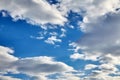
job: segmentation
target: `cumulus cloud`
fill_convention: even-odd
[[[86,31],[84,35],[80,40],[77,46],[81,48],[78,49],[81,50],[81,54],[76,54],[78,55],[74,54],[70,56],[73,56],[70,58],[82,59],[87,60],[91,60],[95,61],[97,60],[101,62],[102,60],[102,62],[111,63],[106,65],[108,65],[108,66],[112,64],[114,67],[115,68],[116,68],[115,65],[120,65],[119,61],[118,61],[120,56],[119,53],[120,53],[119,48],[120,48],[119,44],[120,44],[119,42],[120,38],[119,33],[120,35],[119,30],[120,32],[119,26],[120,26],[119,24],[120,18],[119,16],[120,12],[118,11],[114,13],[112,12],[100,17],[95,23],[86,23],[87,26],[86,25]],[[85,57],[83,58],[78,57],[82,54]],[[88,26],[88,29],[87,27]]]
[[[96,19],[96,17],[98,17],[112,11],[114,12],[115,9],[120,7],[119,4],[120,3],[119,0],[113,1],[115,0],[103,0],[105,1],[97,0],[98,1],[94,0],[75,0],[77,1],[71,0],[60,0],[60,2],[61,2],[59,6],[61,7],[61,9],[63,12],[65,14],[70,11],[76,12],[82,15],[83,15],[84,20],[82,20],[86,23],[88,21],[90,21]],[[95,13],[97,14],[94,14]]]
[[[64,63],[59,61],[55,61],[54,58],[45,56],[33,57],[24,58],[18,59],[20,58],[15,57],[9,53],[13,53],[13,50],[7,47],[1,46],[0,47],[0,61],[1,59],[0,68],[0,72],[1,74],[0,79],[4,80],[6,79],[13,80],[15,79],[16,80],[15,78],[13,79],[12,78],[8,76],[9,77],[5,76],[2,76],[2,74],[7,74],[7,72],[18,73],[16,74],[22,73],[28,75],[32,77],[35,77],[35,80],[37,79],[37,80],[41,79],[43,80],[47,80],[48,77],[47,76],[58,73],[60,74],[61,73],[73,72],[75,71],[72,67],[67,65],[67,64]]]
[[[72,5],[66,8],[75,11],[71,7],[75,8],[79,10],[82,8],[85,12],[83,14],[83,21],[80,26],[84,34],[77,44],[79,44],[78,45],[82,51],[86,55],[92,56],[92,54],[96,55],[96,57],[96,58],[98,57],[97,55],[102,56],[102,55],[111,54],[115,56],[118,56],[120,52],[119,50],[120,46],[119,47],[120,41],[119,34],[120,31],[119,27],[120,17],[120,11],[115,9],[120,8],[119,4],[120,2],[119,0],[113,1],[115,0],[107,0],[103,1],[99,0],[98,1],[94,0],[87,0],[83,1],[79,0],[75,1],[71,0],[66,0],[68,1],[62,1],[62,5],[64,2],[64,4],[68,3],[73,4],[70,2],[74,2],[72,3],[76,4],[76,7]],[[78,3],[81,4],[83,5],[78,5]],[[81,12],[80,10],[79,12]]]
[[[115,62],[120,59],[119,58],[119,57],[112,56],[111,54],[106,54],[108,55],[102,56],[103,57],[99,60],[100,64],[97,65],[93,64],[88,64],[85,66],[85,70],[89,70],[90,72],[88,75],[83,78],[83,80],[108,80],[106,79],[113,80],[119,80],[120,79],[119,68],[116,66],[119,65],[119,62]],[[114,59],[115,58],[117,59]]]
[[[49,23],[54,24],[62,24],[60,25],[64,24],[65,20],[66,22],[66,18],[64,18],[58,10],[53,6],[49,4],[48,4],[46,0],[19,0],[21,1],[17,0],[1,0],[0,5],[0,10],[6,10],[13,19],[16,20],[20,19],[25,20],[29,23],[34,24],[45,24]]]
[[[120,7],[119,5],[120,1],[119,0],[113,1],[115,0],[103,0],[105,1],[97,0],[83,0],[85,1],[79,0],[76,1],[72,0],[61,0],[60,6],[61,4],[61,10],[62,8],[66,10],[65,12],[69,12],[71,9],[74,12],[78,12],[80,13],[83,8],[84,12],[83,14],[82,12],[83,17],[83,21],[80,26],[83,32],[85,33],[83,37],[80,39],[79,43],[80,49],[81,47],[83,51],[91,51],[95,53],[95,52],[110,53],[114,53],[114,55],[119,55],[119,33],[120,29],[119,28],[120,14],[119,10],[117,11],[116,9]],[[69,5],[66,5],[67,4]]]
[[[71,10],[75,12],[79,12],[83,17],[83,21],[80,23],[80,27],[82,31],[84,34],[76,44],[74,48],[74,44],[73,46],[74,52],[76,54],[72,54],[70,57],[73,59],[82,59],[87,60],[98,61],[100,64],[96,67],[101,70],[98,70],[94,71],[88,76],[83,80],[116,80],[120,79],[120,77],[118,76],[110,76],[110,74],[117,74],[117,70],[118,72],[119,70],[116,66],[116,65],[120,65],[119,60],[118,62],[120,55],[120,24],[119,26],[120,18],[120,12],[118,8],[120,7],[120,1],[118,0],[103,0],[105,1],[97,0],[83,0],[85,1],[79,0],[75,1],[71,0],[67,0],[65,1],[61,0],[62,2],[61,6],[69,3],[69,5],[68,5],[63,8],[63,10],[67,11],[67,12]],[[81,58],[80,55],[83,55],[84,57],[85,58]],[[80,49],[80,53],[78,53],[78,52]],[[78,50],[77,48],[78,47],[79,47]],[[77,49],[77,51],[75,51],[76,49]],[[87,64],[86,66],[88,66]],[[77,52],[77,55],[76,53]]]
[[[85,70],[93,69],[97,67],[97,65],[92,64],[88,64],[85,66]]]
[[[44,24],[48,23],[55,24],[63,24],[66,20],[67,19],[63,16],[67,16],[70,11],[72,11],[79,14],[83,16],[83,21],[81,21],[80,26],[81,30],[84,34],[81,38],[78,43],[72,43],[69,45],[74,47],[73,48],[74,54],[70,56],[70,58],[75,59],[80,59],[98,61],[100,64],[97,66],[93,64],[90,64],[86,65],[85,69],[88,70],[92,69],[97,67],[100,70],[95,70],[91,72],[92,73],[85,77],[87,78],[83,78],[83,80],[119,80],[120,78],[119,76],[110,76],[110,74],[114,74],[116,75],[119,70],[116,66],[116,65],[120,65],[119,59],[120,59],[120,29],[120,23],[119,25],[120,19],[120,12],[118,8],[120,7],[120,1],[118,0],[75,0],[77,1],[71,0],[60,0],[60,3],[54,6],[49,4],[44,0],[30,0],[32,1],[26,0],[27,1],[23,0],[18,1],[14,0],[1,0],[0,5],[0,10],[4,10],[8,11],[10,15],[14,20],[21,19],[25,20],[30,23],[35,24]],[[70,72],[74,69],[62,62],[56,61],[53,58],[45,56],[26,58],[20,59],[16,57],[9,53],[13,53],[13,50],[10,49],[6,47],[1,46],[0,49],[0,59],[3,63],[0,63],[0,69],[4,71],[3,73],[11,70],[11,72],[15,71],[30,75],[39,80],[39,79],[46,80],[47,78],[46,76],[59,72],[65,75],[63,76],[59,76],[58,79],[64,79],[68,80],[73,79],[79,80],[80,79],[71,73],[67,73],[65,72]],[[57,39],[56,35],[52,35],[52,36],[48,38],[45,42],[51,44],[55,44],[55,42],[61,42],[61,40]],[[61,30],[64,34],[61,36],[65,36],[65,30]],[[4,68],[3,64],[7,64]],[[65,77],[67,76],[73,76],[71,77]],[[78,52],[80,51],[81,53]]]
[[[18,65],[17,68],[18,71],[20,72],[24,72],[30,74],[35,74],[36,75],[37,74],[38,75],[42,73],[47,73],[45,74],[49,73],[53,73],[62,72],[72,71],[73,69],[73,68],[69,66],[64,63],[55,61],[50,57],[42,56],[38,57],[28,58],[21,59],[15,62],[14,65]]]
[[[11,63],[15,61],[19,59],[15,57],[11,54],[14,52],[12,49],[11,49],[7,47],[0,46],[0,73],[6,73],[4,72],[11,70],[9,69],[13,70],[13,68],[11,64],[13,64]]]
[[[95,71],[92,71],[90,75],[84,78],[83,80],[119,80],[120,78],[120,76],[109,76],[108,73],[101,71],[97,70],[93,70]]]
[[[70,58],[75,60],[80,59],[84,59],[85,58],[83,54],[75,53],[71,55],[70,54]]]
[[[93,51],[96,52],[108,53],[112,53],[114,55],[119,55],[119,39],[120,41],[119,36],[120,38],[119,33],[119,29],[120,31],[119,27],[120,15],[119,17],[120,12],[115,12],[117,13],[109,13],[104,16],[100,17],[103,19],[101,21],[100,19],[95,23],[89,23],[85,25],[88,25],[89,28],[88,33],[87,33],[83,36],[79,42],[80,46],[83,46],[87,48],[82,50],[93,52]]]

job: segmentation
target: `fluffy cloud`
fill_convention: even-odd
[[[114,64],[115,65],[120,64],[119,60],[120,58],[120,56],[113,56],[112,54],[108,54],[106,55],[101,57],[100,60],[101,63]]]
[[[120,35],[119,31],[120,31],[119,27],[120,15],[119,17],[120,12],[118,11],[117,11],[114,13],[112,12],[100,17],[95,23],[89,23],[85,24],[87,25],[86,27],[86,31],[84,35],[80,40],[78,45],[77,46],[81,48],[79,49],[83,52],[80,54],[74,54],[70,56],[73,59],[78,59],[91,60],[95,61],[97,60],[103,63],[102,64],[101,66],[100,64],[101,68],[102,66],[101,71],[103,70],[104,71],[108,71],[109,75],[111,73],[116,73],[117,70],[116,65],[120,65],[119,61],[118,61],[120,58],[119,52],[120,54],[119,48],[120,48],[119,44],[120,38],[119,33]],[[81,58],[80,55],[84,56],[84,58]],[[113,72],[109,71],[112,70]],[[88,25],[88,30],[87,28]]]
[[[120,49],[119,43],[120,45],[120,36],[119,34],[120,30],[119,26],[120,18],[120,11],[116,9],[120,7],[119,5],[120,1],[119,0],[113,1],[115,0],[103,0],[105,1],[97,0],[99,1],[93,0],[87,0],[83,1],[79,0],[75,1],[71,0],[66,0],[68,1],[62,1],[62,4],[70,3],[72,8],[69,7],[66,9],[70,9],[74,11],[75,10],[71,9],[73,8],[78,9],[80,10],[81,8],[84,9],[85,12],[83,14],[83,21],[80,26],[83,32],[84,32],[84,36],[79,40],[78,46],[82,52],[85,56],[87,55],[91,56],[96,55],[96,58],[103,55],[110,54],[115,55],[113,56],[118,56],[120,52],[119,47]],[[74,4],[72,3],[76,4],[76,7],[72,5]],[[78,3],[81,4],[83,5],[78,5]]]
[[[84,59],[85,58],[83,54],[75,53],[71,55],[70,54],[70,58],[75,60],[78,59]]]
[[[24,72],[30,74],[37,74],[38,75],[42,73],[52,73],[63,72],[72,71],[73,69],[73,68],[61,62],[54,61],[51,57],[41,56],[39,57],[27,58],[21,59],[17,61],[16,61],[14,65],[18,65],[17,68],[18,71],[20,72]]]
[[[94,71],[93,72],[92,70],[91,75],[88,76],[83,79],[84,80],[119,80],[120,78],[120,76],[109,76],[108,73],[97,70]]]
[[[92,20],[96,19],[96,17],[98,17],[112,11],[114,12],[116,9],[120,7],[119,4],[120,3],[119,0],[113,1],[115,0],[103,0],[105,1],[97,0],[98,1],[94,0],[75,0],[77,1],[71,0],[60,0],[60,2],[61,2],[59,6],[62,7],[60,9],[62,10],[64,14],[65,14],[70,11],[77,12],[79,14],[83,15],[84,20],[83,20],[85,23]]]
[[[120,12],[118,8],[120,7],[120,2],[119,0],[113,1],[115,0],[103,0],[105,1],[97,0],[83,0],[85,1],[79,0],[76,1],[70,0],[65,1],[61,0],[62,1],[62,5],[64,5],[67,3],[71,4],[71,6],[67,5],[66,7],[62,8],[67,11],[71,10],[75,12],[80,12],[80,13],[83,17],[83,21],[81,22],[80,27],[84,34],[76,45],[72,45],[74,49],[75,54],[71,55],[70,57],[73,59],[80,59],[98,61],[100,64],[97,66],[96,67],[100,70],[92,71],[87,78],[84,78],[84,80],[119,80],[120,78],[118,75],[117,77],[115,74],[119,75],[120,74],[116,72],[120,70],[116,66],[116,65],[120,65],[119,60],[118,62],[120,55],[120,35],[120,24],[119,26],[120,18]],[[110,76],[110,74],[111,74],[115,75],[115,76]],[[80,55],[84,56],[84,58],[80,58],[82,57]],[[80,49],[80,53],[79,55],[79,51]],[[79,49],[77,48],[78,46],[79,48]],[[86,66],[88,66],[87,64]]]
[[[15,78],[13,79],[12,78],[8,76],[9,77],[5,76],[2,76],[2,74],[7,74],[7,72],[18,73],[16,74],[21,73],[28,75],[32,77],[35,77],[35,80],[38,79],[47,80],[48,77],[47,76],[58,73],[61,74],[61,73],[74,72],[75,70],[71,67],[64,63],[63,62],[55,61],[54,58],[45,56],[33,57],[18,59],[20,58],[15,57],[9,53],[13,53],[13,49],[12,51],[10,48],[2,46],[0,46],[0,61],[1,59],[0,68],[0,72],[1,74],[0,79],[4,80],[6,79],[13,80],[15,79],[16,80]]]
[[[87,77],[86,75],[83,79],[84,80],[108,80],[106,79],[111,80],[119,80],[120,78],[119,68],[116,66],[119,65],[119,61],[117,62],[115,61],[119,60],[119,57],[112,56],[111,54],[107,54],[106,56],[101,56],[103,57],[99,60],[100,64],[98,65],[91,64],[87,64],[85,67],[85,70],[89,70],[90,72]]]
[[[10,70],[11,69],[12,71],[13,68],[11,64],[13,64],[11,63],[15,61],[19,59],[15,57],[11,54],[14,52],[12,49],[11,49],[7,47],[0,46],[0,73],[5,73],[5,72]]]
[[[120,40],[119,37],[120,37],[119,34],[119,30],[120,30],[119,26],[120,16],[119,17],[120,12],[115,12],[117,13],[109,13],[101,17],[100,17],[99,21],[98,19],[97,22],[93,23],[88,23],[86,24],[89,28],[86,33],[83,37],[79,42],[80,46],[83,46],[87,48],[82,50],[85,50],[83,51],[97,52],[108,53],[112,53],[114,55],[119,55],[119,51],[120,53],[119,48],[120,48],[119,43],[120,45],[119,40]],[[100,19],[102,18],[102,20]]]
[[[12,55],[13,52],[15,52],[11,49],[7,47],[0,46],[0,61],[5,62],[11,62],[17,60],[17,58]]]
[[[85,66],[85,70],[93,69],[97,67],[97,65],[92,64],[88,64]]]
[[[83,21],[80,26],[84,33],[85,33],[83,37],[80,39],[79,43],[80,49],[81,47],[83,51],[87,51],[91,52],[91,51],[95,53],[95,52],[110,53],[114,53],[114,55],[119,55],[119,42],[120,44],[119,37],[120,37],[119,35],[120,27],[119,29],[120,14],[119,10],[116,10],[120,7],[119,5],[120,1],[119,0],[113,1],[115,0],[103,0],[105,1],[97,0],[83,0],[85,1],[79,0],[76,1],[72,0],[62,0],[60,1],[61,9],[65,12],[69,12],[71,10],[75,12],[81,12],[81,10],[84,10],[84,13],[82,13],[83,17]],[[66,11],[63,10],[65,9]],[[69,5],[66,5],[67,4]]]
[[[4,10],[8,11],[8,12],[13,19],[16,20],[20,19],[25,20],[29,23],[36,24],[44,24],[48,23],[55,24],[60,24],[62,25],[66,20],[57,9],[53,6],[47,3],[47,1],[43,0],[19,0],[21,1],[17,0],[1,0],[0,5],[0,10]]]
[[[119,63],[120,57],[120,27],[119,23],[120,21],[120,12],[118,8],[120,7],[120,1],[118,0],[75,0],[77,1],[71,0],[60,0],[60,3],[56,5],[59,8],[55,8],[55,6],[49,4],[44,0],[30,0],[32,1],[26,0],[27,1],[23,0],[18,1],[14,0],[1,0],[0,6],[0,10],[7,10],[13,19],[20,19],[27,20],[27,22],[34,24],[44,24],[48,23],[55,24],[63,24],[66,20],[65,16],[71,11],[75,12],[83,16],[83,21],[81,21],[80,26],[81,29],[84,34],[78,43],[74,43],[70,44],[73,48],[75,54],[69,56],[73,59],[81,59],[88,60],[99,61],[100,65],[96,66],[93,64],[86,65],[86,69],[92,69],[97,67],[100,70],[96,70],[92,71],[87,77],[82,80],[119,80],[120,78],[119,76],[110,76],[110,74],[118,75],[120,73],[116,73],[120,70],[116,67],[116,65],[120,65],[120,61]],[[19,59],[10,54],[14,51],[6,47],[1,46],[0,49],[0,59],[3,63],[0,63],[0,69],[4,71],[3,73],[11,70],[11,72],[17,71],[25,74],[33,76],[36,79],[41,80],[39,79],[46,80],[47,78],[46,76],[59,72],[65,75],[59,76],[58,79],[64,79],[68,80],[73,79],[79,80],[80,79],[71,73],[65,73],[73,71],[73,68],[69,66],[62,62],[55,61],[53,58],[44,56],[40,57],[35,57]],[[52,44],[56,42],[61,42],[61,40],[57,39],[56,35],[53,35],[44,42],[46,42]],[[3,64],[8,64],[5,68]],[[63,34],[67,31],[63,30]],[[67,76],[73,76],[71,77],[65,77]],[[78,52],[80,51],[81,53]]]

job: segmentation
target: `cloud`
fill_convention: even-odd
[[[84,20],[82,21],[86,21],[84,22],[96,19],[96,17],[98,17],[112,11],[115,12],[113,11],[120,7],[119,4],[120,3],[119,0],[113,1],[115,0],[103,0],[105,1],[97,0],[98,1],[94,0],[75,0],[77,1],[71,0],[60,0],[60,5],[59,5],[61,10],[62,10],[64,14],[65,14],[70,11],[72,11],[80,14],[83,15]],[[95,13],[97,14],[94,14]]]
[[[24,73],[38,75],[42,73],[46,73],[46,74],[50,73],[54,73],[63,72],[72,71],[73,69],[73,68],[69,66],[64,63],[55,61],[50,57],[42,56],[38,57],[27,58],[21,59],[15,62],[14,65],[17,65],[17,69],[19,72],[23,72]]]
[[[75,60],[80,59],[84,59],[85,58],[83,54],[75,53],[71,55],[70,54],[70,58]]]
[[[57,77],[58,78],[54,80],[74,80],[72,79],[76,80],[80,80],[80,77],[81,73],[80,75],[76,75],[72,73],[65,73],[61,74],[61,75]]]
[[[77,0],[78,1],[68,0],[64,1],[62,0],[61,6],[62,5],[63,5],[65,6],[63,9],[68,12],[68,11],[72,10],[74,12],[79,12],[79,14],[83,16],[83,20],[80,24],[80,27],[82,31],[84,34],[79,40],[79,41],[75,43],[77,45],[71,45],[73,46],[74,54],[71,55],[70,58],[75,59],[80,59],[87,60],[98,61],[99,65],[97,67],[98,69],[92,71],[90,74],[83,78],[83,80],[119,80],[120,78],[119,73],[117,73],[119,70],[116,65],[120,65],[119,61],[118,61],[120,58],[120,34],[120,24],[119,26],[120,18],[120,11],[118,10],[117,10],[120,6],[120,2],[119,0],[113,1],[115,0],[103,0],[105,1],[97,0],[83,0],[85,1]],[[81,58],[80,55],[84,56],[84,58]],[[69,5],[64,5],[66,4],[68,4],[69,2]],[[111,76],[111,74],[113,75],[115,76]],[[86,66],[88,66],[87,64]],[[91,67],[90,65],[89,67]]]
[[[111,80],[119,80],[120,78],[119,68],[116,66],[119,65],[119,62],[115,62],[120,59],[119,58],[119,57],[112,56],[111,54],[106,54],[108,55],[102,56],[103,57],[99,60],[99,64],[98,65],[92,64],[88,64],[84,67],[87,69],[84,69],[90,71],[90,73],[86,76],[82,79],[84,80],[108,80],[106,79]],[[92,69],[94,70],[91,70]]]
[[[34,24],[45,24],[49,23],[54,24],[64,24],[64,22],[68,20],[64,17],[67,16],[70,11],[77,13],[83,17],[83,21],[81,21],[80,26],[81,30],[84,34],[81,38],[78,43],[74,43],[68,44],[73,47],[74,54],[71,55],[70,58],[75,59],[79,59],[97,61],[99,62],[99,65],[97,66],[94,64],[88,64],[85,66],[85,70],[89,70],[97,67],[98,69],[99,70],[92,70],[91,73],[84,77],[83,80],[119,80],[120,78],[119,76],[110,76],[110,74],[117,75],[119,75],[117,65],[120,65],[120,61],[119,63],[120,57],[120,27],[119,23],[120,21],[120,12],[118,8],[120,7],[120,1],[118,0],[82,0],[75,0],[77,1],[71,0],[60,0],[60,3],[54,6],[49,4],[44,0],[30,0],[32,1],[26,0],[28,1],[22,0],[18,1],[14,0],[1,0],[0,6],[0,10],[4,10],[8,11],[11,17],[15,20],[20,19],[25,20],[29,23]],[[53,75],[57,73],[61,75],[56,75],[58,80],[64,79],[68,80],[72,79],[80,80],[80,77],[76,76],[70,71],[74,71],[74,69],[66,64],[65,63],[54,60],[54,58],[45,56],[33,57],[19,59],[11,54],[14,51],[6,47],[1,46],[0,49],[0,60],[2,60],[2,63],[0,63],[0,69],[3,70],[1,73],[7,72],[7,71],[11,72],[15,72],[27,74],[27,75],[32,76],[32,78],[40,80],[40,79],[45,80],[47,80],[49,75]],[[62,40],[58,39],[57,38],[55,34],[53,36],[53,34],[44,42],[51,44],[55,44],[55,42],[62,42]],[[63,32],[63,36],[65,36],[65,30],[60,30]],[[46,27],[42,27],[45,29],[46,31]],[[68,76],[72,76],[73,77],[68,77]],[[6,66],[3,65],[6,64]]]
[[[13,52],[15,52],[11,49],[7,47],[0,46],[0,61],[5,62],[11,62],[17,60],[17,58],[12,55]]]
[[[80,26],[84,34],[81,38],[78,43],[76,43],[77,45],[85,56],[87,55],[91,56],[96,55],[96,60],[100,56],[108,54],[111,54],[115,56],[119,56],[120,50],[119,51],[120,45],[119,47],[120,41],[120,36],[119,34],[120,30],[119,26],[120,18],[120,11],[115,9],[120,8],[119,4],[120,2],[119,0],[113,1],[115,0],[107,0],[103,1],[99,0],[98,1],[94,0],[90,0],[80,1],[81,0],[75,1],[71,0],[67,0],[68,1],[64,1],[63,0],[61,4],[65,3],[64,4],[68,3],[72,4],[71,7],[74,7],[76,9],[84,9],[85,13],[81,13],[83,14],[83,21]],[[66,9],[70,9],[74,11],[72,8],[68,8]],[[76,4],[76,6],[73,6],[73,4]],[[78,3],[81,4],[83,5],[78,5]],[[71,3],[72,2],[74,3]]]
[[[78,44],[74,42],[70,42],[72,43],[69,43],[69,46],[73,48],[68,50],[70,50],[75,51],[73,52],[78,53],[81,48],[80,49],[80,45],[79,47]]]
[[[81,49],[84,51],[90,53],[96,53],[94,52],[98,53],[97,52],[102,54],[102,55],[109,54],[110,54],[114,55],[119,56],[120,50],[119,52],[120,45],[119,47],[120,42],[119,44],[120,37],[119,39],[120,35],[119,37],[120,32],[119,34],[120,28],[119,29],[120,24],[119,26],[120,17],[119,15],[120,13],[118,12],[114,13],[109,13],[104,16],[100,17],[103,19],[101,21],[100,19],[95,23],[89,23],[85,25],[88,25],[89,29],[81,39],[79,42],[79,46],[82,47],[86,47],[85,49]],[[103,54],[101,53],[105,53]]]
[[[20,80],[22,79],[15,78],[8,76],[0,76],[0,80]]]
[[[92,64],[88,64],[85,66],[85,70],[93,69],[97,67],[97,65]]]
[[[14,52],[12,49],[11,49],[7,47],[1,46],[0,47],[0,62],[1,60],[0,65],[0,73],[4,73],[10,70],[13,70],[13,68],[11,64],[13,64],[11,63],[15,61],[19,59],[15,57],[11,54]],[[1,70],[2,70],[2,71],[1,72]]]
[[[49,44],[53,44],[54,46],[55,42],[62,42],[62,40],[61,39],[57,39],[57,37],[56,36],[52,36],[50,37],[46,40],[44,41]]]
[[[1,46],[0,47],[0,61],[1,59],[0,68],[0,72],[1,76],[0,76],[1,78],[0,79],[4,79],[3,80],[7,79],[12,80],[12,77],[2,76],[3,75],[8,73],[6,72],[10,72],[16,74],[22,73],[31,76],[29,77],[34,77],[35,80],[37,79],[37,80],[41,79],[43,80],[47,80],[49,77],[46,76],[52,75],[57,73],[61,74],[65,73],[64,74],[66,73],[67,75],[67,72],[72,72],[76,71],[72,68],[74,67],[68,66],[68,65],[64,63],[59,61],[55,61],[53,57],[42,56],[36,57],[21,58],[21,59],[14,56],[9,53],[11,53],[15,52],[11,49],[7,47]],[[17,79],[14,78],[14,79],[17,80]]]
[[[58,24],[63,25],[65,21],[67,21],[65,17],[64,19],[64,15],[63,17],[60,12],[54,7],[56,6],[53,6],[46,2],[48,1],[44,0],[22,0],[18,1],[14,0],[1,0],[0,5],[0,10],[6,10],[9,14],[14,20],[19,20],[17,19],[25,20],[29,23],[33,24],[37,24],[37,25],[41,24],[45,24],[49,23],[54,24]]]
[[[120,76],[109,76],[108,73],[97,70],[93,70],[95,71],[92,71],[91,75],[88,76],[83,79],[84,80],[119,80],[120,78]]]
[[[60,37],[63,38],[61,37],[66,37],[66,33],[67,31],[63,28],[61,28],[62,35],[61,33]]]
[[[76,1],[68,0],[62,3],[66,4],[64,3],[76,4],[76,7],[72,5],[70,6],[78,9],[80,9],[82,6],[85,11],[86,11],[83,17],[83,22],[80,26],[84,33],[85,33],[83,37],[80,39],[79,44],[80,47],[83,52],[87,52],[88,54],[91,53],[95,54],[96,52],[96,54],[103,53],[105,54],[110,53],[117,56],[118,54],[119,56],[119,47],[120,49],[119,44],[119,36],[120,38],[119,34],[120,28],[119,30],[120,12],[115,10],[117,9],[116,8],[120,7],[119,6],[119,2],[120,4],[119,0],[116,1],[112,0],[98,1],[94,0],[88,1],[90,0],[86,0],[82,2],[79,1],[81,0],[78,0],[78,2]],[[82,5],[77,5],[77,3],[82,3]],[[71,7],[70,9],[72,9],[74,11]],[[70,2],[74,2],[72,3]],[[69,9],[68,7],[67,9]],[[95,13],[97,14],[94,14]]]

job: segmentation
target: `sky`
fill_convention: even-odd
[[[120,22],[120,0],[0,0],[0,80],[120,80]]]

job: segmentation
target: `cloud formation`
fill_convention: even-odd
[[[70,66],[69,66],[66,64],[62,62],[56,61],[51,57],[43,56],[36,57],[32,57],[24,58],[20,59],[12,55],[11,55],[14,51],[7,47],[1,46],[0,47],[0,61],[1,59],[0,68],[0,73],[3,74],[7,74],[7,72],[10,72],[18,74],[18,73],[22,73],[28,75],[32,77],[36,77],[35,80],[38,78],[38,80],[40,79],[45,80],[47,80],[47,76],[58,73],[60,74],[62,73],[66,74],[64,73],[68,74],[65,72],[74,72],[75,70]],[[9,77],[5,76],[2,76],[1,74],[0,78],[1,76],[0,80],[1,78],[3,80],[8,79],[12,80],[12,78],[8,76]],[[15,80],[17,80],[16,78]]]
[[[6,10],[9,14],[14,20],[19,20],[17,19],[25,20],[29,23],[37,25],[50,23],[53,24],[60,24],[60,25],[64,24],[64,23],[67,19],[63,17],[59,11],[54,7],[56,6],[53,6],[49,4],[48,4],[46,0],[19,0],[21,1],[17,0],[1,0],[0,6],[0,10]]]
[[[120,77],[116,75],[119,75],[119,73],[116,73],[120,70],[119,69],[116,65],[120,65],[119,60],[118,62],[120,55],[120,34],[120,24],[119,26],[120,18],[120,12],[118,8],[120,7],[120,2],[119,0],[113,1],[115,0],[103,0],[105,1],[97,0],[83,0],[85,1],[79,0],[75,1],[71,0],[62,1],[62,5],[68,4],[69,2],[69,5],[65,6],[63,9],[67,11],[72,10],[75,12],[80,12],[80,13],[83,17],[83,21],[81,22],[80,27],[82,31],[84,34],[80,39],[75,45],[73,45],[74,50],[74,54],[73,54],[69,57],[76,60],[77,59],[89,60],[96,61],[100,62],[99,63],[99,65],[94,67],[99,68],[96,70],[90,70],[92,71],[87,78],[84,78],[84,80],[116,80],[120,79]],[[88,68],[93,67],[93,63],[92,66],[90,66],[86,65],[86,69],[88,66]],[[116,76],[109,76],[111,75],[109,74],[113,74]],[[70,5],[72,6],[69,6]]]
[[[79,41],[80,42],[70,44],[74,49],[74,53],[69,57],[75,60],[80,59],[87,60],[98,61],[99,64],[97,66],[94,64],[89,64],[85,66],[85,70],[87,70],[91,71],[91,73],[83,78],[81,80],[119,80],[120,78],[120,77],[116,75],[120,75],[118,66],[120,66],[120,61],[119,63],[120,57],[120,23],[119,25],[120,19],[120,9],[119,11],[120,5],[120,0],[67,0],[59,0],[59,4],[54,5],[50,5],[46,0],[19,0],[21,1],[15,0],[1,0],[0,6],[0,10],[6,10],[9,14],[14,20],[19,20],[17,19],[25,20],[29,23],[34,24],[48,24],[46,23],[54,24],[58,24],[63,25],[67,20],[66,15],[67,17],[70,11],[74,12],[83,17],[83,21],[80,22],[80,26],[81,30],[84,34]],[[6,72],[10,72],[23,73],[33,77],[36,79],[46,80],[48,79],[47,75],[53,75],[57,73],[60,75],[55,78],[58,80],[64,79],[67,80],[72,80],[74,79],[79,80],[81,78],[77,76],[72,74],[73,68],[62,62],[56,61],[51,57],[44,56],[25,58],[20,59],[12,55],[14,51],[9,48],[2,46],[0,46],[0,61],[3,63],[0,63],[0,73],[5,74]],[[56,34],[51,33],[53,34],[44,42],[51,44],[55,44],[55,42],[62,42],[62,40],[57,38]],[[61,37],[67,36],[65,35],[66,31],[62,29],[63,35],[62,33]],[[39,39],[43,39],[43,35],[42,37],[39,37]],[[91,70],[94,69],[97,68],[97,70]],[[111,75],[115,75],[116,76],[111,76]],[[73,77],[68,77],[68,76],[72,76]],[[4,77],[6,76],[2,76],[0,77]],[[46,27],[43,28],[46,29]],[[3,16],[5,15],[4,13]],[[9,78],[11,77],[6,77]]]

